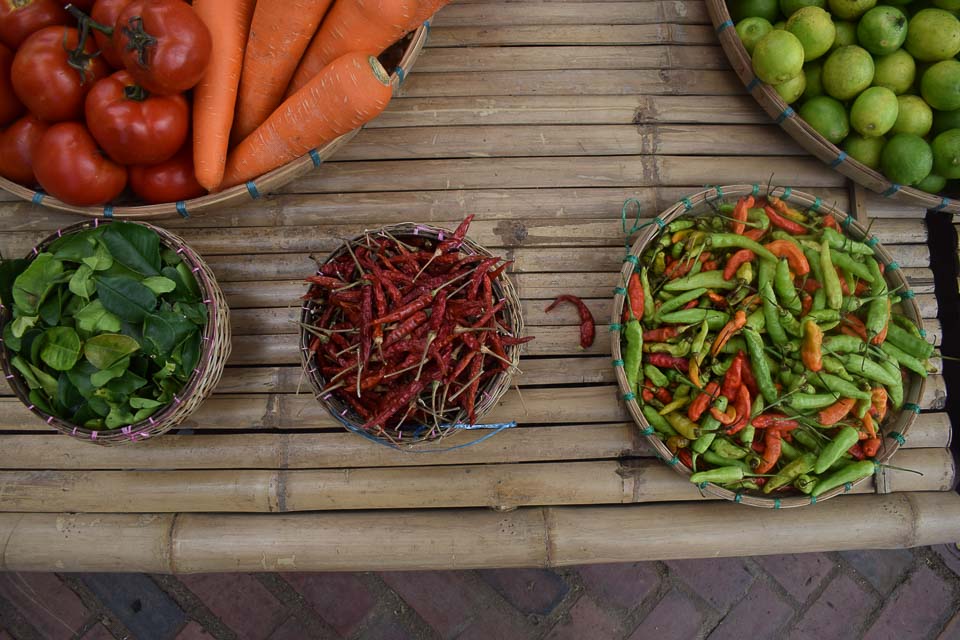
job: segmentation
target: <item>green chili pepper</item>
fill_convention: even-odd
[[[745,262],[739,266],[736,272],[736,278],[741,282],[748,284],[752,282],[754,274],[753,267],[751,262]]]
[[[778,316],[781,324],[787,333],[797,338],[802,337],[803,333],[800,321],[789,311],[782,308],[778,310]]]
[[[648,323],[654,323],[656,311],[652,294],[652,289],[649,282],[648,271],[647,267],[643,267],[640,272],[640,278],[643,291],[644,305],[643,320]]]
[[[702,362],[707,352],[704,348],[709,332],[710,331],[708,322],[705,319],[701,324],[701,328],[699,332],[692,342],[691,351],[692,353],[697,355],[698,364]]]
[[[703,452],[701,456],[704,461],[711,465],[720,467],[727,466],[736,466],[742,469],[746,473],[752,473],[752,468],[743,460],[727,458],[723,457],[708,449],[707,451]]]
[[[781,451],[782,457],[789,461],[792,461],[804,454],[787,440],[781,440]]]
[[[867,350],[867,345],[860,337],[843,334],[838,334],[825,337],[822,344],[823,349],[828,352],[840,354],[849,353],[862,353]]]
[[[926,341],[922,338],[912,335],[896,324],[889,324],[886,340],[892,343],[908,354],[920,358],[929,358],[934,353],[934,346]]]
[[[904,391],[902,378],[899,366],[897,363],[891,360],[884,360],[882,365],[890,375],[891,379],[895,379],[895,384],[887,385],[888,394],[894,408],[898,409],[903,405],[904,397]]]
[[[730,318],[729,314],[719,311],[707,309],[690,309],[671,312],[660,316],[660,320],[665,323],[676,324],[694,324],[699,323],[706,319],[710,328],[716,330],[722,327],[728,322]]]
[[[802,243],[804,255],[806,256],[810,267],[812,277],[818,282],[823,283],[823,271],[821,265],[821,258],[818,244],[810,242]]]
[[[731,203],[724,203],[719,206],[720,213],[727,215],[731,214],[735,209],[735,205]]]
[[[657,275],[661,275],[665,272],[666,268],[665,260],[665,256],[663,252],[657,252],[654,258],[654,273]]]
[[[705,412],[704,417],[701,422],[701,431],[708,432],[712,432],[717,430],[721,424],[710,412]],[[726,411],[728,404],[728,399],[724,396],[719,396],[711,405],[722,412]]]
[[[857,261],[847,254],[837,250],[831,250],[831,261],[835,266],[856,276],[870,283],[874,283],[874,277],[871,273],[869,267],[865,264]],[[852,292],[855,287],[849,288]]]
[[[726,354],[735,354],[742,350],[745,351],[746,349],[745,341],[740,336],[736,336],[728,341],[721,350],[721,353]],[[727,367],[724,367],[722,373],[725,373]]]
[[[777,295],[777,299],[781,305],[794,314],[800,314],[802,305],[790,274],[788,262],[784,259],[780,259],[776,264],[774,279],[774,289]]]
[[[920,360],[906,353],[887,340],[880,346],[881,350],[894,360],[904,367],[915,372],[923,377],[927,377],[928,373],[927,369]]]
[[[789,340],[779,318],[779,314],[773,289],[770,282],[766,282],[760,285],[759,291],[762,301],[762,310],[765,321],[765,329],[773,344],[778,345],[783,345]]]
[[[749,452],[749,451],[734,444],[726,439],[718,439],[713,442],[710,448],[713,452],[722,457],[728,459],[743,459]]]
[[[635,319],[631,319],[627,322],[624,332],[626,343],[623,360],[624,366],[624,372],[626,376],[628,385],[631,391],[636,391],[641,363],[641,356],[643,343],[642,328],[639,321]]]
[[[759,415],[764,412],[765,406],[765,401],[762,394],[758,394],[758,396],[753,399],[751,410],[751,418],[757,417]]]
[[[819,452],[822,447],[819,440],[813,434],[809,433],[804,429],[797,429],[792,432],[795,441],[810,451],[815,453]]]
[[[799,241],[795,237],[788,233],[784,231],[780,230],[774,230],[771,235],[774,239],[778,239],[787,241],[793,244],[802,250],[803,248]]]
[[[693,227],[695,223],[694,220],[687,218],[683,218],[670,222],[667,226],[667,231],[672,234],[678,231],[685,230]]]
[[[665,436],[669,436],[678,435],[675,429],[671,426],[667,420],[662,417],[654,407],[649,404],[644,404],[641,408],[644,416],[648,422],[656,431]]]
[[[839,278],[831,258],[831,251],[827,242],[823,239],[820,246],[820,264],[822,272],[822,282],[826,297],[826,301],[828,308],[835,309],[840,309],[843,301],[843,296]]]
[[[698,298],[708,291],[706,288],[701,287],[686,292],[664,302],[660,308],[658,314],[661,315],[681,307],[689,302]]]
[[[710,482],[720,484],[735,482],[743,479],[744,475],[743,469],[737,466],[728,466],[695,473],[690,476],[690,481],[695,484],[699,484],[705,482]]]
[[[849,373],[858,374],[869,379],[887,386],[896,384],[897,380],[882,366],[863,355],[855,354],[850,354],[841,359]]]
[[[821,371],[811,375],[811,381],[816,385],[826,389],[840,396],[861,399],[871,399],[871,392],[862,390],[852,383],[834,375]]]
[[[723,488],[733,491],[751,490],[758,491],[760,487],[755,480],[746,479],[736,482],[721,484]]]
[[[856,414],[858,418],[862,420],[866,414],[870,409],[872,405],[871,401],[862,400],[858,400],[856,407]]]
[[[837,400],[836,396],[828,393],[824,394],[815,394],[795,393],[785,398],[784,402],[790,407],[800,412],[824,408],[834,404]]]
[[[824,227],[823,232],[823,237],[830,245],[832,249],[844,251],[857,255],[872,256],[874,252],[873,248],[864,243],[855,241],[847,237],[834,229],[830,227]]]
[[[760,226],[755,228],[768,229],[770,225],[769,218],[766,213],[762,208],[752,208],[748,210],[748,221],[756,223]]]
[[[753,441],[755,434],[756,428],[751,424],[749,424],[741,430],[738,435],[741,443],[747,446],[751,445]]]
[[[831,309],[819,309],[817,310],[811,310],[805,317],[813,320],[819,324],[829,322],[839,322],[840,318],[840,314],[839,311]],[[821,287],[818,292],[823,290]]]
[[[671,248],[671,256],[675,259],[680,259],[681,255],[682,255],[684,250],[684,246],[682,242],[678,242],[673,244]]]
[[[758,257],[776,262],[776,256],[767,249],[758,243],[744,236],[727,233],[722,233],[718,234],[713,234],[707,238],[707,244],[712,247],[719,249],[738,247],[752,250]]]
[[[825,309],[826,305],[826,295],[824,289],[821,287],[814,292],[813,297],[813,303],[811,309],[811,313],[817,312]]]
[[[867,258],[867,265],[874,279],[871,289],[871,295],[874,299],[869,304],[865,325],[868,335],[871,339],[882,332],[889,322],[890,305],[887,299],[888,289],[884,278],[881,272],[877,261],[872,258]]]
[[[758,331],[764,331],[766,326],[766,322],[762,306],[761,307],[753,311],[747,318],[746,326],[754,329]]]
[[[736,281],[724,279],[722,270],[713,270],[667,282],[663,287],[664,290],[669,292],[682,291],[701,288],[714,289],[732,289],[739,285]]]
[[[664,387],[668,386],[669,382],[668,378],[654,365],[648,363],[643,365],[643,370],[645,377],[649,379],[655,387]]]
[[[814,468],[815,473],[822,474],[832,465],[859,440],[859,434],[857,430],[848,426],[842,428],[838,433],[821,451],[816,461]]]
[[[794,487],[803,493],[809,495],[813,490],[818,480],[813,476],[806,474],[801,474],[793,483]]]
[[[708,449],[717,436],[718,435],[715,431],[704,433],[692,443],[690,447],[692,451],[702,454]]]
[[[680,411],[675,410],[665,415],[666,419],[674,429],[678,433],[683,436],[692,441],[698,438],[700,434],[698,425],[690,420],[687,416]]]
[[[812,453],[805,453],[782,468],[773,478],[769,478],[762,491],[768,494],[774,490],[793,482],[801,475],[809,473],[814,467],[818,457]],[[781,442],[781,451],[784,444],[790,444],[785,442]]]
[[[675,357],[685,357],[690,354],[691,343],[686,340],[674,344],[668,343],[647,343],[643,345],[643,351],[647,353],[666,353]]]
[[[840,469],[828,476],[820,479],[810,494],[816,497],[829,490],[849,483],[853,483],[870,476],[876,472],[877,466],[871,459],[852,463]]]
[[[777,402],[779,395],[772,381],[769,364],[766,359],[762,338],[756,331],[745,327],[742,332],[746,342],[752,370],[760,391],[769,403]]]
[[[891,320],[899,326],[904,329],[910,334],[918,338],[922,338],[920,330],[912,320],[903,315],[894,313],[895,314],[891,314]]]

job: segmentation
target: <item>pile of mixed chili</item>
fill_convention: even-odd
[[[317,275],[305,279],[311,285],[306,295],[311,322],[301,325],[309,335],[309,367],[319,372],[324,387],[320,396],[326,399],[336,398],[358,416],[364,430],[396,442],[412,432],[417,438],[438,436],[452,427],[476,423],[476,400],[491,379],[512,367],[511,348],[534,338],[512,336],[499,280],[509,265],[500,258],[461,251],[472,216],[467,217],[451,236],[404,235],[401,239],[384,229],[347,244],[339,256],[319,266]]]
[[[914,322],[896,311],[903,292],[890,289],[872,245],[850,239],[831,215],[802,212],[773,197],[743,197],[706,216],[674,220],[645,250],[627,285],[622,334],[623,365],[627,379],[647,421],[681,463],[694,471],[689,479],[702,487],[711,482],[735,491],[818,495],[874,474],[883,442],[881,425],[890,412],[903,407],[906,371],[926,377],[933,349]]]

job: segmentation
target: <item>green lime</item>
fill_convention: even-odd
[[[934,6],[945,10],[950,12],[954,12],[960,11],[960,0],[933,0],[933,4]]]
[[[929,133],[933,122],[932,110],[922,98],[914,95],[902,95],[897,97],[899,108],[897,119],[890,132],[894,134],[901,133],[909,133],[923,137]]]
[[[801,97],[806,100],[824,94],[821,77],[822,71],[822,62],[818,60],[804,65],[805,85],[805,89]]]
[[[748,53],[752,54],[756,44],[759,40],[773,29],[769,21],[761,17],[749,17],[737,23],[735,29]]]
[[[892,128],[897,119],[899,107],[897,96],[887,88],[874,86],[866,89],[855,100],[850,110],[850,118],[851,126],[862,135],[868,137],[883,136]]]
[[[877,6],[865,13],[858,24],[857,29],[857,38],[860,45],[874,55],[888,55],[898,50],[905,41],[907,34],[908,21],[906,16],[899,8],[888,6]]]
[[[875,72],[872,85],[886,87],[898,95],[909,91],[915,81],[916,73],[916,63],[910,54],[902,48],[888,55],[875,58]]]
[[[822,74],[822,80],[825,91],[834,98],[844,101],[852,99],[869,86],[873,79],[875,69],[873,59],[865,49],[855,45],[850,45],[834,50],[825,61]]]
[[[950,129],[960,128],[960,109],[951,111],[945,111],[933,110],[933,120],[932,133],[936,135]]]
[[[774,85],[782,83],[795,77],[802,72],[802,67],[804,59],[803,47],[800,41],[791,32],[774,30],[763,37],[756,45],[753,52],[752,65],[755,73],[763,81]]]
[[[913,185],[919,183],[930,174],[933,164],[933,156],[930,146],[919,136],[904,133],[893,136],[886,144],[881,155],[881,168],[885,176],[894,183],[905,185]]]
[[[730,0],[729,5],[731,16],[735,22],[751,17],[761,17],[770,22],[777,20],[779,15],[779,5],[778,0]]]
[[[936,174],[948,179],[955,179],[960,178],[960,129],[951,129],[941,133],[934,138],[932,145],[934,163],[933,167]]]
[[[946,186],[947,180],[944,178],[932,173],[914,186],[923,191],[934,194],[937,194],[943,191]]]
[[[806,101],[799,110],[799,114],[808,124],[825,138],[834,144],[839,144],[849,133],[849,122],[847,114],[842,103],[835,99],[828,96],[819,96]]]
[[[864,137],[857,133],[851,133],[843,142],[843,150],[852,158],[873,169],[878,169],[880,165],[880,161],[881,153],[886,143],[886,139],[882,136],[878,137]]]
[[[806,6],[816,6],[822,8],[826,8],[826,0],[780,0],[779,4],[781,12],[784,16],[789,17],[798,10]]]
[[[907,37],[904,46],[917,61],[935,61],[946,60],[955,56],[960,50],[960,21],[952,13],[936,8],[928,8],[920,11],[913,16],[909,23]]]
[[[799,73],[797,76],[783,83],[773,86],[776,91],[786,103],[790,104],[796,101],[803,93],[806,87],[806,77],[804,73]]]
[[[872,8],[877,4],[877,0],[828,0],[828,4],[832,15],[841,20],[855,20]]]
[[[920,85],[922,98],[933,108],[944,111],[950,111],[960,108],[960,63],[956,60],[944,60],[933,65],[922,76]]]
[[[836,35],[832,50],[834,50],[843,46],[857,45],[857,27],[856,23],[845,21],[834,21],[836,31]]]
[[[828,13],[822,8],[810,6],[802,8],[794,13],[787,22],[786,30],[796,36],[803,46],[804,54],[804,61],[812,61],[830,50],[836,35],[836,29]]]
[[[780,20],[772,25],[774,30],[785,30],[786,28],[786,23],[784,20]]]

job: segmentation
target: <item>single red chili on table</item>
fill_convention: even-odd
[[[559,303],[564,302],[570,303],[576,307],[579,313],[581,323],[580,328],[580,344],[581,348],[586,349],[593,345],[595,334],[595,323],[592,314],[587,306],[579,297],[567,294],[563,294],[556,297],[555,299],[544,311],[548,313],[554,309]]]

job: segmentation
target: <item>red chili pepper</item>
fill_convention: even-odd
[[[368,420],[363,426],[364,429],[368,429],[374,426],[384,427],[387,421],[391,418],[398,412],[403,409],[419,395],[429,381],[425,377],[412,382],[404,389],[399,392],[390,394],[386,406],[373,418]]]
[[[759,415],[751,420],[751,424],[758,429],[775,429],[781,431],[788,431],[796,428],[800,425],[796,421],[781,413],[773,412]]]
[[[362,293],[363,297],[361,306],[360,345],[360,361],[362,366],[369,362],[372,344],[371,320],[373,315],[372,288],[369,284],[362,287]]]
[[[853,333],[848,333],[848,335],[853,335],[860,338],[866,342],[868,340],[866,328],[862,320],[858,317],[852,314],[848,314],[843,317],[841,331],[847,333],[844,329],[848,329]]]
[[[425,294],[417,298],[413,301],[397,310],[385,316],[373,320],[374,323],[381,324],[400,321],[418,312],[429,304],[432,299],[431,295]]]
[[[439,332],[442,323],[444,319],[447,301],[447,294],[445,290],[440,290],[434,300],[431,311],[429,330],[435,333]]]
[[[385,337],[384,345],[385,349],[411,333],[427,320],[427,315],[424,311],[419,311],[402,322],[387,335]]]
[[[713,291],[708,291],[706,295],[716,305],[722,308],[728,307],[727,299],[723,296]]]
[[[801,303],[801,317],[806,315],[812,307],[813,301],[813,297],[809,294],[805,292],[800,293]]]
[[[803,235],[807,233],[807,229],[798,223],[784,217],[780,214],[771,206],[767,204],[764,209],[771,223],[789,233],[799,235]]]
[[[804,281],[803,286],[803,291],[812,294],[822,287],[821,283],[813,278],[809,278]]]
[[[727,435],[732,435],[740,431],[749,423],[751,410],[751,397],[746,385],[742,385],[738,391],[735,405],[738,418],[736,422],[726,431]]]
[[[679,260],[674,262],[666,269],[664,274],[667,279],[676,279],[685,276],[692,269],[694,262],[693,260],[685,260],[681,261]]]
[[[840,282],[841,288],[843,295],[850,296],[850,290],[849,285],[846,279],[839,268],[835,268],[838,277]]]
[[[698,423],[702,415],[707,409],[711,402],[716,398],[719,388],[718,382],[710,381],[703,392],[699,392],[695,399],[689,405],[687,411],[687,415],[690,420]]]
[[[514,264],[514,260],[510,260],[505,262],[498,267],[494,270],[490,272],[490,279],[495,280],[501,276],[510,265]]]
[[[869,283],[863,280],[858,280],[856,286],[855,291],[855,295],[860,296],[864,295],[868,291],[870,287]]]
[[[672,394],[669,389],[663,387],[656,389],[655,395],[656,399],[665,404],[672,402],[673,398]]]
[[[648,403],[654,399],[654,394],[651,389],[652,385],[651,381],[647,379],[641,389],[641,396],[644,402]]]
[[[483,365],[483,357],[474,358],[469,377],[470,382],[467,391],[461,396],[464,400],[463,407],[467,414],[469,424],[473,424],[476,422],[475,405],[476,397],[479,387],[479,377],[481,373]]]
[[[762,461],[755,469],[755,473],[762,474],[768,473],[775,465],[779,459],[781,454],[781,435],[779,430],[770,429],[765,432],[764,437],[764,451],[762,457]]]
[[[745,263],[753,261],[756,257],[755,253],[748,249],[740,249],[733,254],[728,260],[723,273],[724,279],[729,281],[733,278],[740,266]]]
[[[527,343],[534,340],[535,336],[526,336],[521,338],[510,336],[498,336],[504,346],[508,346],[519,345]]]
[[[677,336],[678,334],[678,329],[674,326],[673,326],[643,331],[643,338],[644,342],[665,342]]]
[[[710,260],[703,263],[702,272],[718,270],[719,268],[719,262],[716,260]]]
[[[828,214],[823,217],[823,226],[826,227],[832,228],[839,231],[840,229],[839,225],[833,215]]]
[[[755,202],[753,196],[748,196],[739,198],[735,206],[732,217],[734,218],[731,228],[732,233],[739,235],[743,234],[748,217],[748,209],[754,206]]]
[[[306,281],[321,288],[330,289],[335,289],[347,286],[347,283],[337,278],[321,275],[315,275],[306,278]]]
[[[634,271],[629,278],[627,289],[627,298],[624,308],[624,315],[625,321],[631,317],[639,320],[643,317],[644,311],[644,293],[640,277],[638,273]]]
[[[872,458],[876,456],[879,451],[881,440],[879,437],[873,437],[865,440],[861,443],[864,456]]]
[[[664,353],[644,353],[643,356],[644,361],[660,368],[674,368],[682,372],[689,372],[689,361],[687,358],[674,356]]]
[[[766,233],[765,229],[754,228],[744,232],[743,236],[755,241],[759,241]]]
[[[733,360],[730,367],[724,375],[723,383],[720,394],[730,399],[735,399],[738,390],[742,384],[742,372],[743,362],[746,356],[743,351],[739,351]]]
[[[865,459],[866,455],[864,450],[860,442],[858,442],[851,447],[848,451],[854,458],[859,461]]]
[[[689,449],[685,448],[678,450],[676,455],[678,456],[680,462],[685,466],[690,469],[694,468],[693,467],[692,455]]]
[[[699,303],[699,300],[692,300],[686,304],[682,307],[683,310],[687,310],[689,309],[696,308]]]
[[[574,305],[577,309],[579,313],[581,322],[580,331],[580,348],[586,349],[593,345],[595,334],[595,324],[592,314],[587,306],[579,297],[567,294],[563,294],[556,297],[554,301],[545,309],[545,312],[550,312],[561,302],[567,302]]]
[[[485,312],[473,326],[476,328],[485,327],[489,322],[506,304],[505,298]]]

